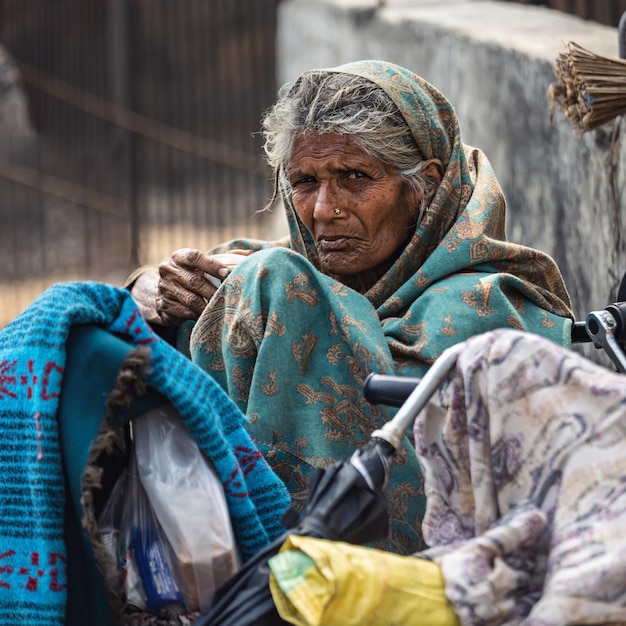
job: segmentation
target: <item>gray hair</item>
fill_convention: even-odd
[[[361,148],[404,177],[411,187],[423,192],[424,202],[432,191],[433,182],[420,173],[424,159],[401,112],[384,90],[374,83],[360,76],[325,70],[318,70],[304,73],[296,82],[284,84],[279,91],[277,102],[265,114],[262,121],[262,132],[266,157],[276,176],[284,178],[296,136],[309,131],[317,133],[336,132],[350,135]]]

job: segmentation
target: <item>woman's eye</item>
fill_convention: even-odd
[[[347,178],[350,180],[358,180],[366,177],[366,176],[363,172],[359,171],[351,171],[347,174]]]
[[[310,183],[315,182],[315,178],[313,176],[303,175],[302,175],[295,180],[293,184],[295,185],[302,184],[306,184]]]

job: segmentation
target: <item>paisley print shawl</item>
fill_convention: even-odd
[[[319,272],[300,254],[282,247],[259,251],[242,261],[220,288],[191,332],[191,354],[193,361],[207,371],[221,384],[248,419],[247,430],[274,470],[287,486],[296,507],[301,508],[304,503],[315,469],[350,457],[354,450],[369,441],[371,433],[390,418],[387,408],[370,405],[363,397],[363,384],[369,372],[394,373],[393,361],[375,311],[367,298]],[[376,546],[405,555],[425,546],[421,536],[421,521],[425,507],[421,472],[411,442],[407,439],[397,457],[388,494],[391,526],[388,536]]]

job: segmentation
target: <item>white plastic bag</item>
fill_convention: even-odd
[[[114,486],[98,521],[100,536],[110,559],[103,571],[106,586],[116,595],[123,590],[127,608],[131,611],[147,611],[156,615],[174,616],[185,611],[184,601],[172,573],[173,552],[157,521],[138,474],[134,451],[131,451],[129,465],[122,473]]]
[[[133,421],[133,435],[138,473],[155,516],[175,555],[172,564],[173,574],[189,611],[197,611],[209,600],[215,590],[238,570],[240,561],[222,485],[213,467],[200,450],[173,406],[167,405],[143,415]]]

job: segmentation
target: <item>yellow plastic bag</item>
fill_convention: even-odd
[[[444,581],[439,567],[433,562],[410,556],[403,556],[350,544],[299,536],[290,536],[278,554],[270,559],[270,587],[275,604],[282,619],[297,626],[362,626],[412,625],[420,622],[432,626],[456,626],[460,623],[444,592]]]

